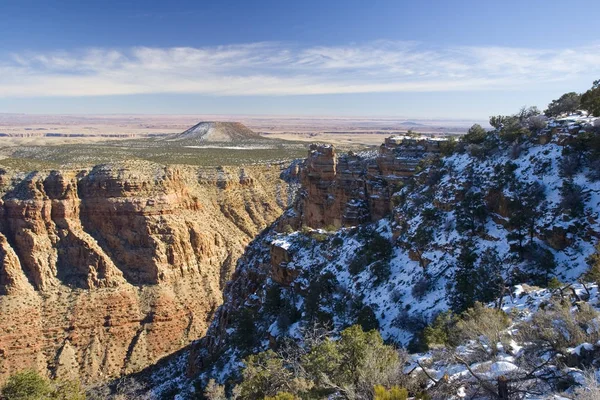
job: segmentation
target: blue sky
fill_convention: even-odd
[[[600,38],[594,18],[600,11],[599,1],[423,1],[379,0],[313,1],[81,1],[0,0],[0,112],[51,113],[283,114],[288,115],[378,115],[423,118],[485,118],[490,114],[515,112],[522,104],[542,107],[565,91],[584,91],[600,76]]]

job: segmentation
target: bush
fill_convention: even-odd
[[[530,320],[521,324],[518,335],[519,341],[531,343],[533,349],[543,354],[550,352],[567,355],[569,347],[574,347],[582,343],[596,343],[600,338],[600,332],[596,320],[599,314],[587,303],[578,304],[578,308],[573,308],[571,302],[565,299],[555,299],[539,309]]]
[[[474,124],[468,131],[461,139],[464,142],[470,144],[480,144],[484,142],[486,137],[487,133],[482,126],[478,124]]]
[[[49,381],[33,370],[26,370],[10,376],[8,380],[2,388],[1,390],[2,398],[8,400],[41,400],[49,397],[52,391]]]
[[[298,397],[288,392],[279,392],[274,396],[265,396],[264,400],[295,400],[299,399]]]
[[[473,307],[462,313],[459,320],[456,324],[456,336],[459,341],[472,340],[477,340],[484,352],[491,352],[494,356],[497,352],[497,344],[503,341],[505,336],[504,332],[510,325],[511,321],[508,315],[501,310],[493,308],[487,308],[481,303],[477,302]]]
[[[411,292],[413,297],[418,300],[422,300],[425,295],[426,295],[430,288],[430,282],[428,277],[427,276],[423,276],[422,278],[417,281],[413,287]]]
[[[434,320],[433,323],[425,328],[422,333],[422,341],[424,346],[428,349],[441,346],[454,346],[457,342],[455,335],[455,327],[458,321],[456,315],[449,311],[440,313]]]
[[[549,117],[557,117],[563,114],[567,114],[572,113],[578,110],[580,106],[581,100],[581,95],[575,92],[571,92],[563,94],[559,99],[553,100],[548,106],[548,107],[544,112],[545,115]]]
[[[360,309],[357,315],[357,324],[361,326],[362,329],[366,332],[379,329],[379,322],[373,310],[370,306],[366,305]]]
[[[217,384],[214,379],[210,379],[208,383],[203,392],[204,396],[207,400],[227,400],[224,386]]]
[[[596,251],[590,256],[586,260],[589,266],[589,268],[586,272],[582,277],[583,280],[587,282],[592,282],[600,284],[600,242],[596,247]]]
[[[382,261],[377,261],[370,266],[370,270],[372,274],[376,278],[375,283],[380,284],[389,279],[391,273],[391,269],[389,261],[381,260]]]
[[[407,389],[398,387],[399,386],[392,386],[388,391],[383,385],[376,385],[373,390],[375,395],[373,396],[374,400],[408,400],[408,393]]]
[[[79,382],[66,380],[49,381],[33,370],[27,370],[11,375],[0,391],[2,400],[44,400],[48,399],[61,400],[85,400],[86,395]]]
[[[564,181],[560,189],[561,199],[560,206],[563,212],[575,218],[583,216],[584,212],[584,199],[583,188],[576,184],[571,181]]]

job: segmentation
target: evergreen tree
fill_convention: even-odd
[[[585,92],[581,97],[581,107],[592,115],[595,116],[600,116],[600,80],[595,80],[593,84],[592,88]]]
[[[471,236],[473,236],[481,232],[484,226],[488,213],[483,197],[482,193],[478,191],[468,190],[464,195],[456,210],[456,228],[459,233],[466,233]]]
[[[474,304],[476,300],[476,285],[473,284],[476,277],[476,272],[475,263],[477,259],[477,255],[474,251],[474,243],[470,239],[461,244],[460,254],[458,258],[454,277],[449,295],[449,301],[452,309],[458,312],[461,312]]]
[[[473,306],[476,302],[491,302],[501,295],[504,288],[504,280],[502,276],[503,268],[503,264],[496,250],[491,248],[485,250],[479,258],[474,250],[474,243],[470,241],[466,241],[461,246],[461,252],[458,258],[454,278],[450,288],[449,299],[451,307],[455,312],[461,312],[468,308]]]
[[[544,112],[545,115],[549,117],[557,117],[563,114],[568,114],[572,113],[576,111],[580,108],[581,99],[581,95],[575,92],[570,92],[564,94],[558,99],[553,100],[548,106],[548,107]]]
[[[474,124],[462,138],[462,142],[463,141],[470,144],[480,144],[484,142],[487,134],[486,130],[478,124]]]
[[[513,185],[514,195],[514,199],[509,203],[511,214],[509,220],[509,224],[512,230],[508,236],[509,240],[516,242],[515,247],[522,259],[525,245],[532,242],[537,231],[537,226],[540,218],[543,213],[545,205],[545,187],[536,181],[528,184],[517,182]]]

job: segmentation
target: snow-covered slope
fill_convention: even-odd
[[[315,322],[326,325],[337,331],[357,323],[368,329],[378,329],[387,341],[417,349],[420,332],[440,313],[453,307],[458,312],[478,301],[490,301],[522,284],[547,285],[551,282],[572,283],[586,271],[588,257],[594,253],[600,234],[600,175],[588,149],[570,133],[551,136],[541,132],[517,143],[502,142],[494,133],[482,144],[459,144],[451,155],[423,161],[413,178],[399,185],[393,199],[396,205],[389,215],[374,222],[331,232],[306,228],[295,232],[286,221],[297,220],[300,210],[292,208],[278,222],[255,239],[239,262],[235,275],[225,291],[225,302],[218,312],[206,337],[191,347],[186,370],[195,379],[205,383],[209,377],[224,381],[238,375],[245,355],[272,347],[285,337],[298,337],[302,327]],[[162,384],[158,390],[175,385],[184,393],[193,389],[189,381],[181,377]],[[510,368],[512,354],[506,353],[506,358],[490,364],[490,369]],[[534,310],[540,303],[520,301],[507,310],[529,307],[525,314]],[[446,364],[432,368],[442,374],[452,367]],[[550,293],[540,290],[528,296],[545,297]]]

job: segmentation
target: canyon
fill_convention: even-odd
[[[79,379],[86,384],[96,384],[139,370],[176,351],[203,335],[222,300],[222,290],[249,241],[278,218],[294,197],[292,186],[280,178],[284,166],[280,164],[233,167],[164,166],[143,161],[129,161],[81,169],[22,173],[6,170],[0,171],[0,282],[0,382],[19,369],[32,368],[51,377]]]

